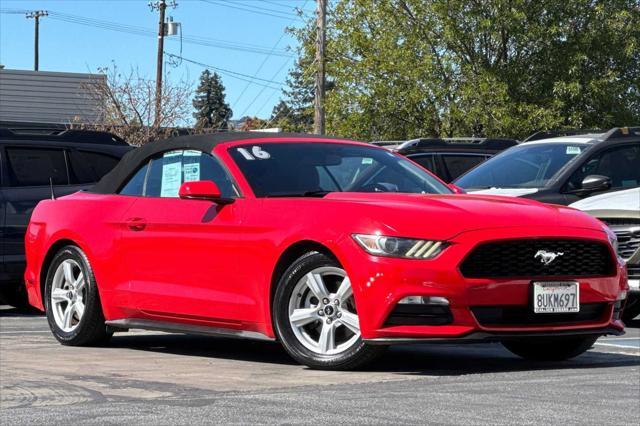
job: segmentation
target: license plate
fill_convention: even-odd
[[[533,282],[533,303],[534,313],[566,313],[579,312],[580,308],[579,301],[579,286],[577,282]]]

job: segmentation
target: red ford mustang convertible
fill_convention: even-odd
[[[293,358],[313,368],[354,369],[375,358],[389,344],[415,342],[501,341],[513,353],[532,359],[562,360],[585,352],[600,335],[624,333],[620,317],[627,286],[623,263],[615,256],[615,235],[595,219],[575,210],[521,199],[459,195],[419,166],[388,150],[361,143],[302,135],[240,133],[183,137],[150,143],[127,154],[115,169],[90,191],[39,203],[26,234],[28,265],[25,278],[31,304],[46,311],[52,332],[65,345],[92,345],[105,343],[113,333],[134,328],[278,340]]]

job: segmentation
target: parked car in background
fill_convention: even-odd
[[[623,315],[623,319],[630,320],[640,315],[640,188],[635,188],[591,197],[572,204],[569,206],[588,213],[598,218],[607,224],[616,234],[618,238],[618,253],[626,262],[630,289]]]
[[[39,201],[52,197],[52,189],[56,196],[66,195],[90,187],[115,166],[123,155],[132,148],[121,139],[111,134],[103,132],[69,130],[58,133],[31,133],[19,132],[0,127],[0,294],[6,303],[17,306],[24,306],[27,302],[23,282],[23,275],[25,267],[24,236],[32,212]]]
[[[472,168],[490,158],[499,152],[518,144],[518,140],[507,139],[459,138],[452,139],[442,138],[424,138],[407,141],[397,147],[396,152],[406,156],[435,174],[447,183],[451,182]]]
[[[640,186],[640,128],[616,128],[602,134],[590,134],[530,140],[504,151],[473,169],[454,181],[454,184],[470,193],[513,196],[528,198],[548,203],[567,205],[589,196],[607,192],[632,188]]]
[[[624,333],[619,316],[628,289],[623,262],[614,254],[615,235],[600,221],[575,209],[501,197],[456,195],[439,179],[399,154],[368,144],[317,136],[268,133],[235,133],[180,137],[148,144],[131,152],[90,191],[40,203],[34,212],[25,240],[29,264],[24,276],[31,304],[45,311],[52,333],[62,344],[76,346],[106,343],[114,331],[138,328],[279,341],[294,360],[317,369],[354,369],[375,359],[386,345],[434,341],[465,342],[498,341],[515,354],[534,360],[564,360],[584,353],[601,335]]]

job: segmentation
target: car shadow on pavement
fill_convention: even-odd
[[[383,357],[365,369],[364,371],[394,373],[400,375],[431,375],[440,376],[495,373],[517,371],[573,369],[640,366],[640,357],[626,354],[597,352],[592,350],[581,356],[571,360],[560,362],[534,362],[525,360],[511,354],[498,343],[449,345],[445,344],[423,344],[392,347]],[[136,335],[116,334],[108,346],[113,347],[197,357],[215,358],[260,363],[297,366],[296,362],[290,358],[278,343],[198,336],[160,334],[148,335]]]
[[[45,313],[36,309],[32,307],[26,308],[16,308],[12,306],[6,305],[0,305],[0,317],[30,317],[45,316]]]

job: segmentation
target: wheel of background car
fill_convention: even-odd
[[[366,345],[361,338],[358,316],[350,280],[347,274],[337,261],[321,253],[312,252],[296,260],[283,275],[278,285],[273,306],[274,319],[277,336],[289,354],[299,362],[313,368],[324,369],[352,369],[357,368],[371,361],[383,352],[384,347]]]
[[[50,266],[47,274],[45,292],[45,309],[50,328],[57,340],[66,345],[79,346],[101,344],[106,342],[111,337],[111,333],[107,332],[94,275],[85,253],[76,246],[66,246],[57,253]]]
[[[599,336],[589,336],[587,337],[577,337],[561,339],[548,339],[544,340],[538,339],[531,339],[524,341],[505,341],[501,343],[511,352],[523,358],[535,361],[559,361],[569,359],[580,355],[588,350],[597,340]]]
[[[640,297],[632,296],[627,299],[622,315],[622,319],[627,322],[632,320],[640,314]]]

